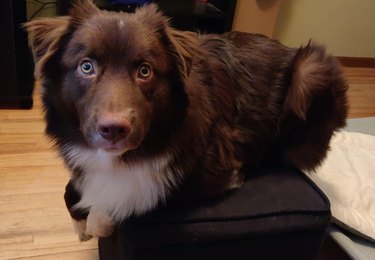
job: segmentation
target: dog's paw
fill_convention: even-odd
[[[237,189],[242,187],[245,179],[244,173],[240,170],[242,169],[236,169],[232,171],[229,183],[228,184],[228,189],[230,190]]]
[[[114,229],[114,225],[112,220],[110,216],[107,214],[101,211],[96,210],[92,208],[89,214],[87,219],[86,234],[93,237],[106,237],[112,234]]]
[[[85,242],[91,239],[92,237],[92,236],[86,233],[87,220],[83,220],[77,221],[73,219],[73,223],[74,229],[78,237],[81,242]]]

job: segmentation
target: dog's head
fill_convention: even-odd
[[[156,138],[166,132],[182,118],[186,105],[186,96],[184,92],[184,81],[188,75],[191,59],[188,46],[194,40],[170,28],[167,19],[158,12],[155,5],[144,6],[131,14],[101,11],[89,1],[81,1],[72,10],[70,16],[32,21],[26,24],[36,64],[36,77],[41,79],[44,88],[43,99],[47,111],[47,133],[56,138],[57,132],[61,131],[48,122],[56,120],[64,121],[57,128],[68,124],[83,136],[86,144],[91,147],[118,154],[135,149],[140,146],[147,136],[153,131]]]

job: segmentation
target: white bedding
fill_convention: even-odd
[[[375,241],[375,136],[348,132],[343,131],[336,134],[331,143],[331,150],[323,164],[314,172],[308,173],[308,176],[320,187],[330,200],[331,204],[331,209],[334,222],[352,232],[360,235],[370,240]]]

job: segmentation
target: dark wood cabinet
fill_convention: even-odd
[[[185,0],[180,1],[168,0],[155,0],[154,2],[158,4],[161,10],[163,10],[166,15],[172,18],[171,20],[173,27],[183,30],[187,30],[198,31],[202,33],[223,33],[231,30],[236,3],[236,0],[212,0],[207,1]]]
[[[25,30],[21,28],[21,24],[26,22],[26,1],[12,0],[5,0],[1,2],[0,15],[1,19],[0,26],[0,30],[2,34],[2,38],[0,41],[0,108],[12,108],[16,107],[25,108],[31,108],[33,103],[32,97],[33,85],[33,63],[31,54],[27,44],[27,34]]]
[[[183,30],[198,31],[204,33],[223,33],[231,30],[237,0],[210,0],[206,1],[190,0],[154,0],[153,2],[159,5],[160,9],[168,16],[172,18],[171,22],[174,27]],[[111,5],[105,0],[96,0],[95,2],[98,7],[109,10],[119,10],[129,12],[133,12],[136,7],[129,5]],[[74,1],[70,0],[59,0],[57,5],[58,11],[61,15],[67,14],[69,9]]]

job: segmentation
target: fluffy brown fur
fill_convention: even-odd
[[[334,131],[344,126],[347,113],[346,85],[338,62],[319,45],[312,43],[298,49],[289,48],[263,35],[233,32],[222,35],[203,35],[175,30],[168,26],[168,21],[153,4],[139,9],[133,14],[100,11],[87,0],[73,7],[70,16],[29,22],[26,26],[30,35],[30,42],[36,62],[36,75],[43,85],[43,100],[47,125],[46,132],[55,142],[58,149],[73,173],[72,179],[67,188],[66,201],[73,218],[79,221],[89,220],[78,225],[81,240],[91,237],[107,235],[111,221],[102,224],[104,215],[117,222],[132,214],[140,214],[151,209],[181,188],[187,186],[196,194],[218,195],[228,190],[240,187],[244,179],[244,166],[252,169],[272,163],[280,163],[310,170],[319,165],[327,154],[330,139]],[[118,175],[127,175],[132,185],[122,191]],[[92,74],[86,73],[91,65],[95,68]],[[126,195],[133,186],[138,188]]]

